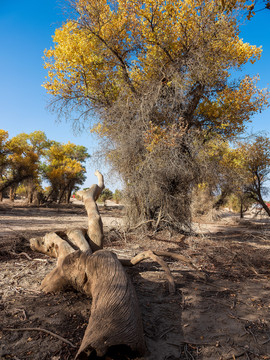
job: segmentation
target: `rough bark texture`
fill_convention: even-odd
[[[52,292],[61,291],[68,287],[72,287],[92,298],[91,315],[77,357],[83,352],[90,354],[94,349],[98,356],[103,356],[107,351],[109,347],[116,345],[128,345],[134,352],[143,353],[145,349],[142,324],[137,298],[134,288],[116,255],[107,250],[101,250],[89,255],[89,252],[76,251],[65,257],[57,266],[53,271],[46,276],[41,285],[42,290],[46,292]]]

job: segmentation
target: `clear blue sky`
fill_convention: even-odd
[[[55,28],[59,28],[66,17],[63,13],[61,4],[65,1],[49,0],[0,0],[0,69],[1,73],[0,82],[0,128],[8,131],[11,137],[23,132],[28,133],[38,130],[44,131],[48,138],[63,142],[70,141],[87,147],[90,154],[96,149],[97,145],[93,136],[85,133],[75,136],[72,130],[71,123],[57,123],[57,115],[49,112],[46,108],[48,97],[45,90],[41,85],[44,81],[47,72],[43,69],[43,50],[52,46],[52,38]],[[253,65],[247,65],[241,75],[248,74],[252,75],[259,74],[261,78],[260,87],[270,87],[270,33],[269,29],[270,17],[270,10],[266,10],[257,13],[255,17],[245,25],[241,27],[241,36],[246,42],[263,47],[262,59]],[[249,129],[255,131],[270,131],[270,111],[269,109],[255,116]],[[99,166],[88,162],[87,167],[88,180],[85,186],[90,185],[95,182],[94,169]],[[114,183],[108,180],[106,185],[113,190],[117,185],[117,178]]]

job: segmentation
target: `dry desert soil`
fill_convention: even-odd
[[[100,206],[106,237],[105,248],[114,252],[121,258],[129,258],[146,249],[171,251],[186,256],[200,271],[196,270],[183,262],[165,258],[174,278],[176,286],[176,294],[170,294],[165,274],[162,268],[150,259],[126,270],[134,283],[141,309],[147,352],[140,360],[193,360],[197,359],[210,360],[255,360],[270,359],[270,222],[266,217],[250,217],[238,222],[237,215],[230,213],[221,213],[218,219],[210,221],[199,221],[194,224],[194,232],[189,235],[174,234],[167,231],[145,234],[127,233],[123,231],[123,208],[111,204],[105,209]],[[90,314],[91,300],[78,292],[72,291],[56,294],[45,294],[40,291],[39,286],[44,277],[55,266],[56,260],[43,254],[32,251],[29,246],[29,239],[46,233],[71,227],[87,225],[86,211],[80,203],[57,207],[30,207],[18,201],[12,203],[6,200],[0,204],[0,359],[73,360],[80,345]],[[132,358],[132,354],[120,353],[108,354],[104,359],[127,360]]]

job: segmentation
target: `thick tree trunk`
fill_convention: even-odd
[[[259,201],[258,201],[262,206],[266,212],[269,217],[270,215],[270,210],[262,198],[261,194],[260,196],[257,197],[259,197]]]

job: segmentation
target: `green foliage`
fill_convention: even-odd
[[[103,205],[106,205],[106,201],[111,199],[113,198],[113,194],[112,191],[107,188],[105,188],[102,192],[100,196],[99,195],[99,200],[105,204]]]

